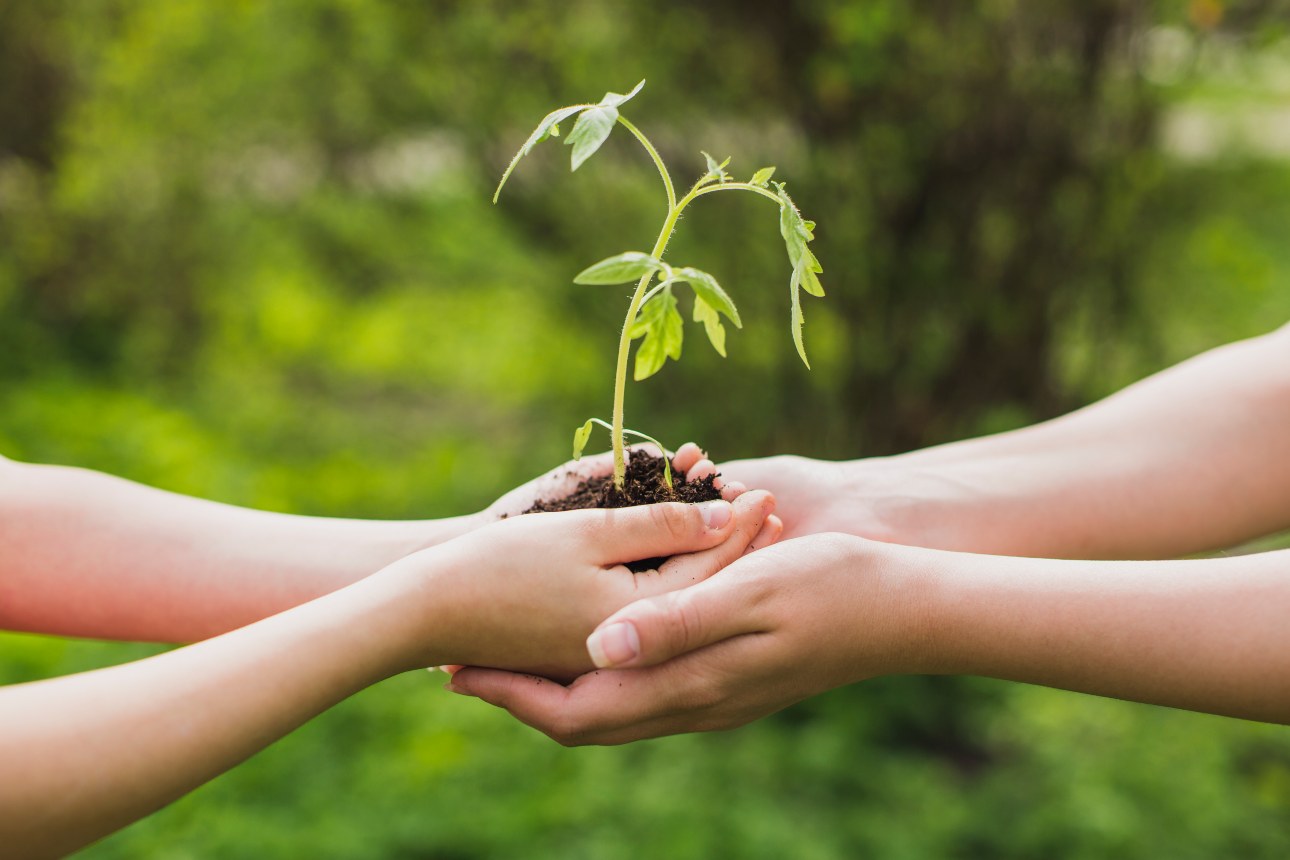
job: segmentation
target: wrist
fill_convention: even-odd
[[[848,581],[860,584],[857,605],[852,608],[853,623],[852,664],[864,668],[863,674],[852,681],[876,675],[945,674],[944,639],[939,612],[946,583],[953,579],[952,564],[957,554],[906,546],[837,534]]]
[[[453,563],[442,548],[432,548],[413,553],[385,567],[355,587],[368,589],[372,596],[367,602],[373,611],[364,623],[369,624],[380,641],[381,661],[388,675],[455,662],[454,633],[451,622],[463,614],[452,610],[452,594],[448,586],[456,577],[448,575]]]
[[[409,522],[405,524],[408,528],[398,539],[399,553],[390,561],[444,544],[495,520],[485,510],[475,513],[446,518]]]
[[[879,458],[869,458],[837,464],[836,483],[831,492],[831,522],[846,532],[873,540],[913,546],[956,548],[959,541],[957,525],[971,510],[964,487],[956,485],[942,468],[934,464],[923,464],[915,453]]]
[[[862,535],[892,543],[957,552],[1014,555],[1035,555],[1037,530],[1023,525],[1042,499],[1029,490],[1026,481],[1033,464],[983,455],[966,458],[955,455],[952,445],[885,458],[856,461],[849,479],[865,496],[851,505],[867,511],[872,522]]]

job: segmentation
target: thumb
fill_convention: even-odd
[[[718,500],[698,504],[666,503],[605,510],[578,512],[587,521],[583,532],[597,563],[620,563],[655,557],[666,557],[704,550],[721,543],[734,531],[733,508],[729,502]]]
[[[650,666],[738,635],[760,631],[765,628],[754,615],[756,601],[735,570],[737,562],[719,575],[688,588],[637,601],[620,610],[597,627],[587,640],[588,653],[598,668],[621,668]]]

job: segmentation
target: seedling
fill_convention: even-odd
[[[627,251],[587,267],[573,279],[576,284],[616,285],[636,282],[618,345],[612,423],[592,417],[574,433],[574,459],[580,458],[595,424],[610,429],[614,459],[613,486],[622,491],[626,472],[624,434],[643,438],[660,448],[668,489],[673,486],[665,448],[652,438],[623,426],[628,357],[633,340],[642,339],[635,356],[633,379],[639,382],[657,373],[668,359],[680,360],[684,326],[674,289],[687,284],[693,294],[692,320],[702,324],[712,347],[724,358],[726,335],[722,315],[739,329],[742,325],[735,303],[712,275],[692,267],[674,267],[663,259],[681,213],[697,198],[717,192],[746,191],[767,198],[779,207],[780,227],[792,269],[790,280],[791,333],[798,353],[809,370],[802,332],[803,322],[800,291],[821,297],[825,294],[817,275],[823,270],[807,244],[813,240],[814,222],[804,220],[781,182],[771,182],[775,167],[758,169],[747,182],[736,181],[726,171],[730,157],[719,163],[704,151],[706,170],[678,201],[670,172],[649,139],[620,113],[620,107],[638,94],[646,83],[642,81],[626,95],[607,93],[599,103],[565,106],[546,115],[509,163],[493,197],[494,204],[519,161],[541,142],[560,135],[560,123],[578,115],[565,141],[571,148],[571,170],[576,170],[603,145],[617,124],[622,126],[639,141],[658,169],[667,197],[667,214],[651,252]]]

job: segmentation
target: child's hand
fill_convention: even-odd
[[[404,578],[416,600],[424,601],[422,624],[410,634],[409,666],[460,664],[520,670],[566,680],[593,668],[584,642],[601,620],[633,601],[696,584],[751,550],[773,542],[780,533],[776,523],[767,524],[775,499],[763,490],[744,493],[735,502],[717,501],[696,505],[670,504],[513,517],[401,560],[380,575]],[[659,570],[633,575],[622,563],[658,556],[672,556]]]
[[[611,474],[613,470],[613,459],[611,451],[568,462],[508,492],[487,508],[479,518],[487,522],[524,513],[538,501],[562,497],[575,489],[581,481]],[[676,473],[686,475],[689,480],[696,480],[716,472],[716,468],[695,443],[686,443],[673,455],[672,468]],[[746,489],[739,483],[724,483],[719,474],[713,484],[727,501],[731,501]],[[657,450],[649,446],[633,446],[633,450],[642,447],[651,453],[657,454]]]

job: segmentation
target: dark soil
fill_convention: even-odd
[[[609,509],[668,502],[695,503],[720,499],[722,494],[714,486],[714,476],[708,476],[692,482],[686,480],[684,475],[673,472],[673,486],[670,491],[664,482],[663,459],[638,449],[630,452],[624,488],[620,491],[614,487],[612,475],[606,475],[581,482],[570,494],[558,499],[540,500],[523,513],[533,513],[593,509]],[[635,572],[656,569],[666,558],[654,558],[631,563],[626,565]]]

